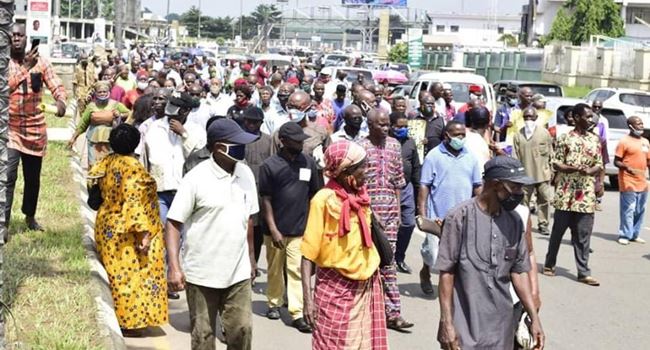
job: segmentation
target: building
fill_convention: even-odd
[[[650,0],[638,0],[634,1],[626,0],[614,0],[616,3],[621,4],[621,16],[624,21],[626,37],[645,40],[650,39]],[[537,6],[526,5],[523,12],[529,16],[534,9],[535,13],[530,24],[535,37],[546,35],[550,32],[555,16],[567,0],[537,0]]]
[[[517,14],[469,14],[447,13],[428,13],[431,20],[429,34],[423,35],[423,43],[425,48],[434,49],[439,49],[450,48],[455,45],[467,48],[501,48],[505,45],[499,39],[505,34],[510,34],[517,37],[521,27],[521,15]]]

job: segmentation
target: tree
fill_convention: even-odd
[[[180,21],[180,15],[176,13],[170,13],[164,18],[169,22],[171,22],[175,20]]]
[[[198,33],[198,22],[200,11],[197,6],[192,6],[189,10],[182,14],[180,16],[179,22],[187,28],[190,37],[196,37]]]
[[[261,4],[251,13],[251,17],[255,20],[256,26],[258,24],[263,43],[264,41],[265,43],[269,35],[271,26],[275,24],[280,22],[282,18],[282,12],[274,5],[267,5]],[[280,33],[276,28],[275,33]]]
[[[390,62],[403,63],[407,63],[408,59],[408,45],[405,43],[399,43],[393,46],[392,46],[388,54],[388,58]]]
[[[549,35],[547,40],[560,40],[571,41],[575,46],[589,40],[592,35],[602,35],[612,37],[622,37],[625,33],[623,21],[620,15],[620,5],[616,4],[613,0],[569,0],[564,4],[564,9],[559,11],[554,21]]]
[[[514,35],[509,33],[505,33],[497,40],[501,42],[502,42],[508,47],[513,47],[517,46],[518,42],[518,40]]]

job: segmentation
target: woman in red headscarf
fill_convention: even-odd
[[[380,259],[371,237],[371,218],[370,201],[365,184],[365,149],[354,142],[339,141],[330,145],[325,152],[325,173],[330,179],[327,185],[316,194],[311,201],[307,225],[301,245],[303,257],[301,268],[304,304],[304,318],[313,327],[312,350],[334,350],[353,349],[376,350],[388,349],[383,295],[378,272]],[[315,265],[317,266],[315,288],[312,294],[311,280]]]

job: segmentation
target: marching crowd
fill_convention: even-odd
[[[221,64],[181,55],[163,57],[137,46],[125,56],[113,55],[106,58],[81,56],[73,87],[79,113],[70,148],[83,133],[87,141],[89,193],[98,208],[95,229],[97,249],[108,274],[119,324],[126,336],[168,322],[168,299],[179,299],[178,291],[186,290],[191,326],[192,349],[215,349],[215,336],[222,331],[229,349],[250,349],[252,337],[251,287],[260,273],[256,266],[265,245],[268,280],[266,291],[269,319],[279,319],[285,305],[297,331],[312,334],[312,349],[388,349],[387,330],[405,331],[414,326],[401,311],[398,273],[413,273],[404,256],[416,226],[427,232],[421,251],[420,285],[424,294],[435,293],[430,274],[437,272],[440,313],[438,340],[444,349],[504,349],[532,345],[543,349],[544,335],[538,315],[541,305],[532,240],[531,207],[537,212],[538,234],[551,236],[542,274],[553,276],[562,235],[570,228],[579,282],[594,286],[600,285],[589,270],[590,239],[599,198],[603,196],[607,125],[599,103],[577,105],[565,115],[567,126],[561,133],[539,118],[545,100],[527,88],[508,87],[506,102],[493,114],[486,108],[481,86],[469,87],[469,103],[455,103],[451,86],[440,81],[418,95],[418,106],[410,109],[405,97],[390,98],[390,87],[371,81],[348,82],[343,69],[334,78],[327,67],[314,74],[299,63],[285,69],[246,61]],[[42,229],[35,219],[40,167],[46,143],[40,86],[44,82],[56,98],[59,116],[65,112],[66,93],[47,62],[33,51],[26,52],[24,26],[14,26],[10,84],[11,98],[9,196],[13,192],[18,162],[22,159],[26,182],[23,209],[30,229]],[[615,165],[620,168],[621,224],[619,243],[644,242],[639,233],[645,208],[647,167],[650,155],[641,119],[633,117],[629,119],[630,133],[616,149]],[[528,320],[527,340],[517,331],[522,316]],[[220,318],[224,329],[216,329],[216,318]],[[554,208],[552,225],[549,206]]]

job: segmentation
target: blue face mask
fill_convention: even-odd
[[[311,115],[312,111],[311,109],[306,111],[301,111],[297,109],[289,109],[288,111],[289,115],[290,113],[291,121],[298,123],[300,123],[308,114],[311,119],[315,118],[316,111],[313,111],[313,118],[312,117]]]
[[[508,102],[509,106],[513,107],[518,103],[518,99],[516,98],[512,98],[508,99]]]
[[[465,140],[464,138],[454,137],[452,139],[451,137],[449,144],[454,150],[458,151],[462,150],[464,146]]]
[[[111,96],[102,97],[96,96],[96,101],[102,103],[104,103],[108,101],[110,97]]]
[[[220,152],[229,158],[235,161],[242,161],[245,157],[245,145],[233,144],[222,144],[226,146],[226,151],[218,151]]]
[[[407,138],[408,136],[408,128],[406,127],[402,127],[398,128],[393,128],[393,131],[392,129],[395,138],[396,138],[399,140],[403,140]]]

